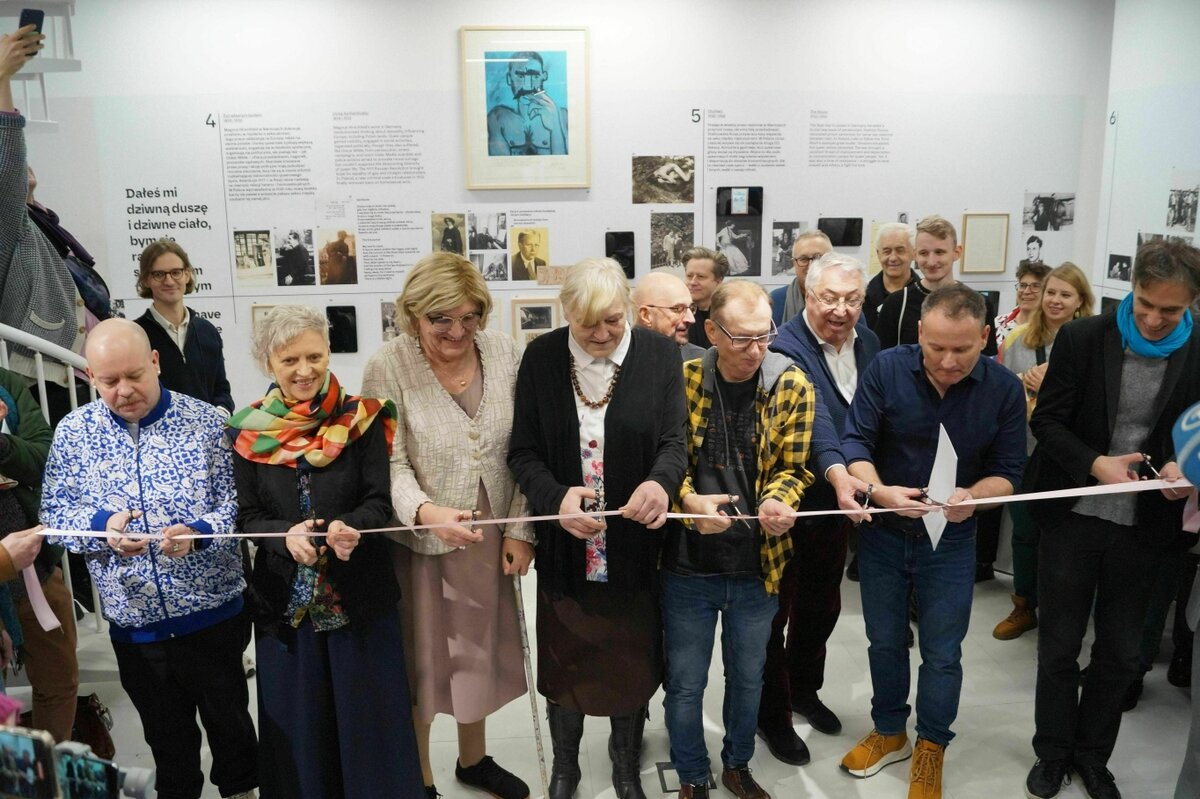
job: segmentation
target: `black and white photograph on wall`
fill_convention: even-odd
[[[236,281],[241,288],[259,287],[266,288],[274,286],[274,273],[271,263],[271,237],[268,230],[234,230],[232,234]]]
[[[1045,251],[1045,237],[1037,234],[1027,236],[1024,243],[1025,257],[1020,260],[1019,264],[1021,267],[1035,264],[1051,263],[1048,261]]]
[[[1193,246],[1193,238],[1189,236],[1169,235],[1154,233],[1144,233],[1139,231],[1137,235],[1137,248],[1140,249],[1143,245],[1151,242],[1164,240],[1189,246]]]
[[[469,221],[470,230],[468,239],[469,247],[472,251],[485,250],[507,250],[507,225],[505,212],[485,214],[469,214]]]
[[[1128,283],[1130,281],[1132,261],[1131,257],[1127,255],[1114,254],[1110,254],[1108,260],[1107,278],[1111,281],[1119,281]]]
[[[716,248],[725,255],[729,262],[729,277],[738,276],[743,277],[760,275],[760,265],[762,230],[760,216],[744,215],[717,217]]]
[[[1173,176],[1173,187],[1169,193],[1166,224],[1167,231],[1195,233],[1198,201],[1200,199],[1200,177],[1194,174],[1190,176],[1177,172]]]
[[[356,353],[358,349],[357,328],[357,314],[356,307],[351,305],[344,306],[326,306],[326,314],[329,324],[330,353]]]
[[[381,301],[380,305],[381,309],[381,324],[382,340],[385,342],[389,341],[399,335],[400,331],[396,318],[396,306],[394,301]]]
[[[694,184],[695,158],[691,156],[632,156],[632,203],[637,204],[649,204],[694,203]]]
[[[323,228],[318,230],[317,236],[320,280],[321,285],[357,285],[357,270],[356,233],[346,228]]]
[[[694,214],[690,213],[650,213],[651,268],[665,268],[681,266],[683,254],[694,245]]]
[[[512,332],[515,339],[522,348],[535,338],[558,327],[560,314],[557,299],[542,297],[540,298],[516,298],[511,301]]]
[[[772,227],[772,261],[771,274],[774,276],[790,274],[792,269],[792,248],[798,235],[807,230],[807,222],[783,222],[775,221]]]
[[[605,255],[621,265],[627,279],[631,280],[635,279],[635,240],[633,231],[606,231],[605,236]]]
[[[316,281],[315,261],[313,251],[313,232],[311,228],[295,227],[278,227],[274,229],[275,243],[275,258],[276,280],[278,286],[314,286]]]
[[[507,254],[502,252],[485,252],[471,254],[470,258],[485,280],[491,282],[508,280],[508,273]]]
[[[461,213],[432,213],[431,220],[432,251],[450,252],[462,255],[466,255],[467,233],[466,215]]]
[[[513,231],[514,238],[511,265],[511,280],[537,280],[537,268],[546,266],[549,262],[549,232],[547,228],[538,227],[536,228],[518,228]]]
[[[1027,230],[1044,231],[1056,231],[1074,224],[1075,192],[1026,192],[1022,218],[1023,228]]]

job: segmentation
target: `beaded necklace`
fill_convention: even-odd
[[[572,354],[570,361],[570,375],[571,383],[576,395],[583,404],[592,409],[599,409],[605,407],[611,400],[621,369],[621,365],[615,365],[614,371],[605,394],[599,401],[592,401],[585,395],[580,386],[578,380],[576,362]]]

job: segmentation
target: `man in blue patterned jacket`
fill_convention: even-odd
[[[197,711],[206,730],[214,759],[210,777],[223,797],[253,797],[257,781],[257,749],[241,655],[248,629],[242,596],[245,585],[237,539],[190,539],[191,533],[220,534],[233,532],[237,509],[230,444],[224,437],[222,418],[211,405],[162,388],[158,376],[158,357],[140,326],[121,318],[97,324],[87,342],[88,375],[101,398],[69,414],[56,429],[43,484],[41,519],[50,528],[106,532],[106,537],[61,537],[67,548],[84,554],[108,620],[122,684],[137,709],[158,771],[158,794],[165,799],[198,799],[203,789]]]

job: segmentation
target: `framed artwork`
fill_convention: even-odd
[[[963,215],[962,230],[963,252],[961,262],[961,273],[1004,273],[1006,269],[1009,215],[1005,213],[967,213]]]
[[[464,27],[460,29],[460,44],[466,184],[468,189],[583,188],[590,187],[590,163],[587,28],[560,28]]]
[[[522,348],[539,335],[554,330],[561,325],[561,312],[557,297],[540,297],[538,298],[515,298],[511,302],[513,337]]]
[[[264,320],[267,315],[275,306],[275,304],[252,304],[251,311],[252,335],[258,328],[260,323]]]

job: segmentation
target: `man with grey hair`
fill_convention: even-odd
[[[807,748],[791,728],[791,711],[799,713],[819,732],[835,736],[842,728],[837,715],[822,703],[817,694],[823,684],[827,641],[839,617],[841,608],[840,585],[852,520],[845,515],[798,519],[791,532],[794,549],[799,554],[784,569],[780,590],[780,603],[768,644],[763,693],[759,711],[759,729],[776,758],[798,765],[808,759]],[[868,275],[862,262],[849,256],[830,251],[806,269],[807,297],[803,311],[784,325],[771,349],[790,357],[809,377],[818,392],[818,405],[830,413],[834,428],[839,435],[861,374],[879,351],[878,337],[860,324]],[[810,467],[818,478],[805,497],[801,510],[833,510],[845,505],[839,502],[843,482],[859,482],[848,474],[838,439],[831,465]],[[819,450],[814,429],[814,454]]]
[[[874,328],[880,308],[888,296],[906,287],[919,279],[912,265],[914,254],[913,232],[909,225],[897,222],[882,224],[876,233],[875,250],[882,270],[867,284],[863,313],[867,326]]]
[[[793,244],[791,257],[795,276],[790,283],[771,291],[772,317],[777,327],[782,328],[784,324],[801,312],[805,308],[806,277],[810,265],[832,249],[832,245],[829,238],[823,231],[816,230],[800,233]]]
[[[100,537],[62,537],[61,542],[71,551],[85,553],[109,629],[122,684],[136,708],[155,763],[161,797],[199,797],[203,787],[197,714],[203,722],[213,757],[211,776],[222,796],[251,799],[258,784],[257,739],[248,708],[248,693],[241,655],[250,631],[241,596],[246,587],[237,537],[226,535],[208,540],[191,534],[232,534],[238,515],[231,450],[221,415],[207,402],[164,389],[159,380],[158,356],[142,328],[130,320],[112,319],[97,324],[86,341],[87,373],[101,398],[68,414],[55,431],[43,483],[40,519],[50,528],[104,532]]]
[[[691,297],[686,284],[677,276],[664,270],[643,276],[638,282],[632,293],[632,299],[635,309],[635,320],[638,325],[655,331],[671,338],[679,345],[681,357],[685,361],[704,355],[705,349],[688,341],[689,328],[695,323]]]

